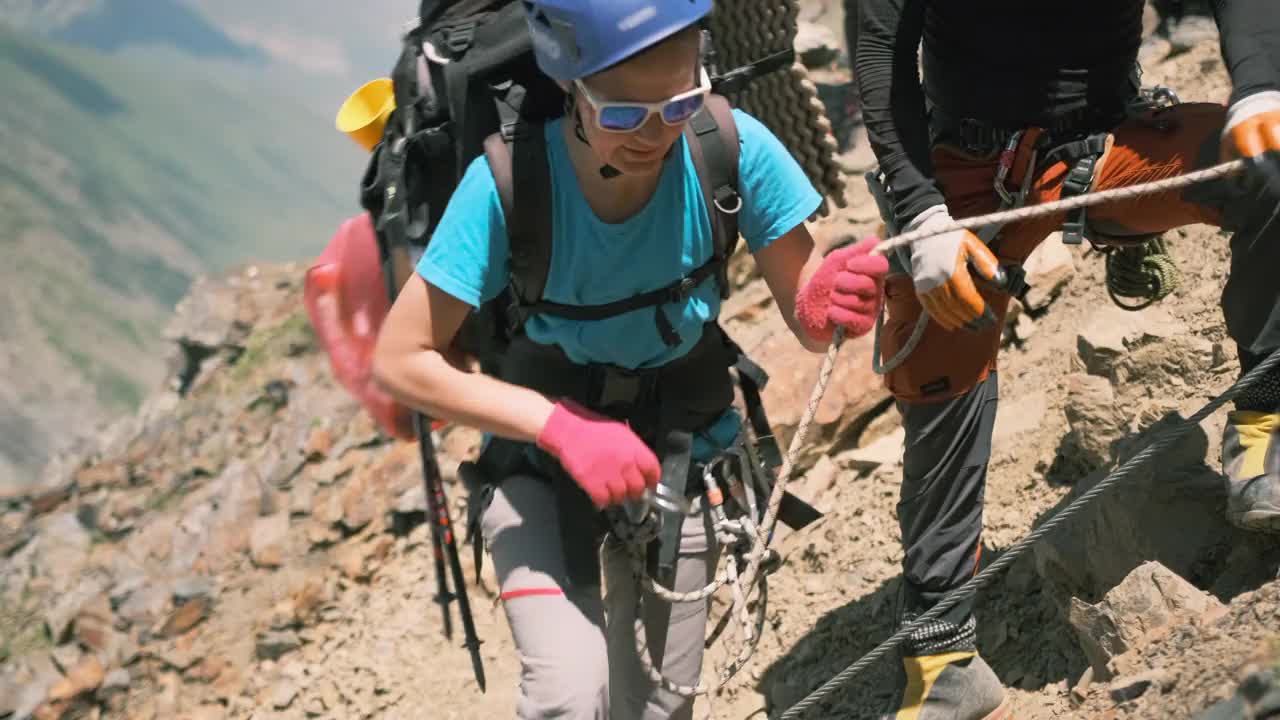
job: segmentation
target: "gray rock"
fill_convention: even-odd
[[[1225,487],[1218,472],[1203,462],[1209,441],[1202,428],[1195,427],[1158,458],[1157,464],[1133,472],[1076,514],[1070,522],[1059,525],[1032,548],[1036,570],[1065,613],[1069,597],[1100,599],[1142,563],[1155,560],[1182,577],[1196,577],[1199,584],[1211,587],[1222,567],[1221,550],[1236,542],[1239,534],[1225,519]],[[1106,474],[1100,471],[1078,480],[1062,503],[1063,507],[1096,486]],[[1121,442],[1126,451],[1134,446]],[[1150,443],[1151,434],[1142,435]]]
[[[1147,340],[1173,337],[1188,332],[1185,325],[1160,308],[1149,308],[1135,313],[1112,307],[1108,307],[1096,314],[1077,337],[1077,349],[1087,371],[1091,374],[1111,378],[1117,361],[1136,345]]]
[[[60,671],[65,675],[70,673],[80,662],[85,655],[77,644],[65,644],[57,647],[52,650],[50,654],[53,661]]]
[[[883,465],[896,465],[902,461],[905,437],[905,429],[900,427],[891,433],[874,441],[865,447],[851,451],[840,456],[840,464],[845,467],[861,470],[870,470]]]
[[[172,592],[168,583],[158,580],[149,580],[144,584],[132,590],[116,612],[117,616],[133,624],[144,626],[150,626],[168,610]]]
[[[213,590],[213,584],[211,579],[205,576],[185,576],[174,581],[172,585],[173,600],[176,605],[180,605],[191,599],[209,596]]]
[[[283,679],[274,685],[271,695],[272,706],[277,710],[283,710],[289,707],[293,702],[299,693],[297,683],[290,679]]]
[[[1024,300],[1027,307],[1034,310],[1044,309],[1055,299],[1068,284],[1075,272],[1074,256],[1071,250],[1061,242],[1061,232],[1057,232],[1045,239],[1028,258],[1024,267],[1029,288]]]
[[[91,536],[81,524],[74,512],[63,512],[51,517],[46,525],[41,529],[36,540],[35,561],[36,575],[51,579],[55,592],[63,592],[74,584],[80,572],[87,568],[92,541]]]
[[[201,277],[195,280],[189,293],[176,307],[173,316],[164,331],[164,339],[175,344],[168,360],[172,389],[183,395],[197,380],[206,361],[215,356],[223,347],[236,344],[245,331],[236,324],[238,310],[236,278],[213,279]]]
[[[1163,692],[1172,688],[1174,683],[1172,675],[1163,669],[1153,669],[1118,678],[1109,685],[1109,692],[1113,700],[1119,704],[1139,698],[1154,686],[1158,688]]]
[[[100,699],[115,692],[127,690],[131,682],[131,677],[129,672],[125,667],[120,667],[107,672],[97,692]]]
[[[118,610],[121,605],[126,602],[134,592],[145,587],[150,582],[145,572],[137,568],[121,571],[117,576],[109,591],[109,598],[113,608]]]
[[[101,591],[101,587],[97,582],[89,580],[83,580],[75,588],[64,592],[53,599],[53,604],[45,616],[45,623],[53,642],[59,644],[67,640],[76,616],[87,601]]]
[[[289,512],[281,512],[273,515],[257,518],[254,523],[250,543],[250,551],[253,562],[260,567],[277,567],[283,563],[289,531]]]
[[[290,514],[295,516],[304,515],[310,515],[315,501],[316,485],[313,479],[303,477],[294,478],[292,489],[290,493]]]
[[[44,657],[42,662],[35,663],[28,670],[30,675],[18,684],[15,694],[11,695],[7,702],[0,698],[0,702],[11,705],[14,711],[11,720],[27,720],[44,702],[50,689],[61,677],[51,661]]]
[[[428,511],[428,507],[424,485],[416,485],[402,493],[395,503],[394,510],[395,514],[407,514],[425,513]]]
[[[1112,658],[1138,647],[1153,633],[1181,621],[1199,617],[1222,604],[1157,562],[1147,562],[1134,570],[1096,605],[1090,605],[1072,597],[1068,620],[1076,632],[1082,648],[1094,669],[1095,677],[1102,679],[1109,677],[1109,663]]]
[[[301,641],[296,632],[290,631],[270,631],[259,634],[257,639],[256,650],[258,659],[275,660],[301,647]]]
[[[1065,377],[1064,384],[1068,392],[1064,410],[1070,430],[1070,441],[1079,452],[1079,457],[1088,467],[1096,467],[1107,463],[1111,457],[1111,443],[1123,435],[1124,429],[1121,418],[1115,409],[1115,396],[1112,384],[1107,378],[1077,373]]]
[[[10,673],[6,673],[0,677],[0,717],[5,717],[14,712],[17,706],[22,689],[22,684],[14,677]]]
[[[838,38],[832,30],[825,26],[799,21],[794,45],[797,56],[806,67],[813,68],[825,66],[835,62],[839,55],[841,44]]]

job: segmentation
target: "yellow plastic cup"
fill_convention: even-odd
[[[385,77],[381,77],[366,83],[350,95],[342,104],[337,114],[335,124],[337,129],[347,135],[367,151],[371,152],[381,139],[387,119],[396,106],[392,79]]]

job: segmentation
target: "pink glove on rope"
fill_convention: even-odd
[[[587,493],[599,509],[617,504],[630,499],[640,499],[646,489],[657,487],[661,476],[661,466],[655,454],[627,425],[593,412],[569,400],[558,402],[536,440],[537,446],[553,455],[570,475]]]
[[[828,255],[808,283],[796,295],[796,315],[809,337],[822,342],[829,342],[837,326],[844,326],[847,337],[860,337],[872,329],[882,303],[884,280],[889,268],[888,259],[883,256],[869,254],[879,242],[879,238],[869,237],[857,244],[839,249]]]

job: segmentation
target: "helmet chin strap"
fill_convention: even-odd
[[[576,92],[571,92],[566,94],[565,105],[565,110],[566,114],[571,114],[574,119],[575,127],[574,126],[575,135],[580,142],[590,147],[590,143],[586,135],[580,114],[576,111]],[[602,178],[606,179],[611,179],[621,175],[621,171],[607,163],[600,167],[599,172]]]

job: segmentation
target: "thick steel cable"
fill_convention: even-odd
[[[1280,366],[1280,350],[1276,350],[1252,370],[1190,417],[1156,436],[1153,442],[1035,530],[1011,547],[989,566],[962,586],[948,594],[927,612],[901,628],[878,646],[780,715],[781,720],[797,718],[904,641],[924,624],[936,619],[960,601],[971,596],[993,580],[1035,543],[1077,514],[1085,507],[1168,447],[1238,394]]]

